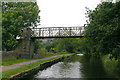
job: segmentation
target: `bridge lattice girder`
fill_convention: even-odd
[[[37,39],[42,38],[70,38],[79,37],[83,37],[82,31],[83,32],[84,31],[84,27],[45,27],[41,28],[36,28],[32,29],[31,36],[31,38]]]

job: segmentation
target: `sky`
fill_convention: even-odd
[[[86,25],[86,20],[87,20],[85,16],[86,11],[85,7],[87,7],[93,10],[93,8],[94,10],[96,6],[97,8],[97,4],[101,3],[101,0],[37,0],[37,3],[39,7],[40,11],[40,23],[41,25],[37,27],[64,27],[79,26],[84,26],[85,23]]]

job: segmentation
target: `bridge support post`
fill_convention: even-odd
[[[31,29],[27,28],[24,28],[23,30],[23,34],[22,39],[23,37],[22,42],[20,46],[20,49],[18,58],[33,58],[34,50],[34,40],[31,40]]]

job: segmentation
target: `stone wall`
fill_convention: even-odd
[[[41,57],[45,56],[47,54],[17,54],[20,52],[14,51],[7,51],[9,52],[3,51],[2,54],[2,60],[16,59],[21,58],[30,58],[39,59]]]
[[[9,52],[3,51],[2,54],[2,60],[15,59],[17,58],[18,54],[14,51],[7,51]]]

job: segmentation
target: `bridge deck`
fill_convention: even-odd
[[[84,27],[46,27],[44,28],[36,28],[32,29],[31,36],[32,39],[46,38],[78,38],[76,37],[80,38],[83,37],[82,31],[84,31]]]
[[[49,36],[47,37],[30,37],[33,39],[38,39],[51,38],[81,38],[85,36]]]

